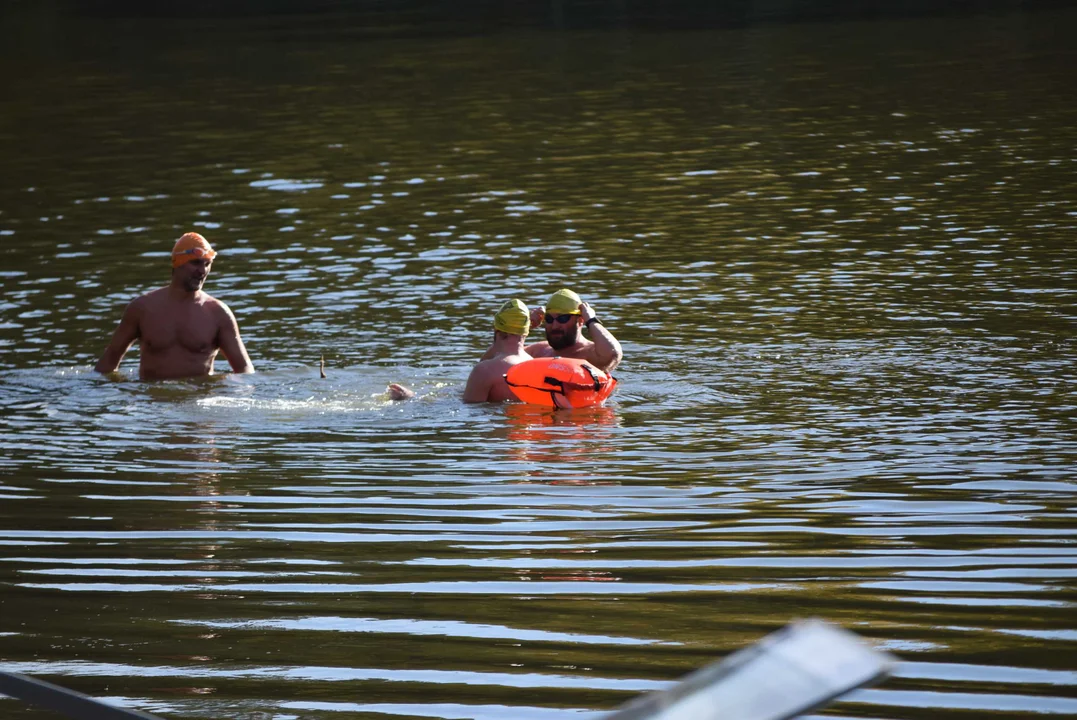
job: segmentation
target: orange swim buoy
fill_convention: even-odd
[[[602,403],[616,388],[617,382],[615,378],[584,360],[572,358],[546,357],[533,359],[512,366],[504,376],[513,393],[522,402],[550,407],[565,408],[582,408]]]

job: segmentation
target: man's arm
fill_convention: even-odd
[[[587,326],[590,338],[594,344],[595,363],[599,368],[608,373],[613,371],[619,364],[623,357],[623,353],[620,343],[599,320]],[[585,324],[590,320],[596,317],[594,310],[585,302],[580,304],[581,313]]]
[[[254,373],[255,370],[240,336],[238,325],[230,309],[223,303],[218,304],[222,311],[219,322],[218,334],[220,350],[228,361],[234,373],[241,374]]]
[[[141,314],[141,302],[137,299],[127,306],[109,344],[95,367],[95,371],[102,374],[109,374],[116,371],[129,348],[140,335],[139,322]]]
[[[488,401],[491,384],[491,378],[488,365],[483,362],[479,362],[472,370],[467,381],[463,394],[462,400],[466,403],[478,403]]]

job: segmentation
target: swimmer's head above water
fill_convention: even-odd
[[[182,235],[176,242],[173,248],[171,256],[173,269],[197,259],[205,259],[211,262],[217,254],[203,236],[194,232],[189,232]]]
[[[187,232],[176,241],[171,255],[172,263],[173,285],[181,288],[185,291],[193,293],[200,291],[209,274],[212,263],[217,254],[203,236],[194,232]]]
[[[495,315],[493,324],[495,330],[511,335],[518,335],[526,337],[530,331],[530,317],[528,308],[523,302],[517,299],[512,299],[504,303]]]

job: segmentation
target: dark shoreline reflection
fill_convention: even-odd
[[[577,30],[610,27],[640,30],[694,30],[721,27],[743,27],[751,24],[859,20],[886,20],[915,17],[969,17],[1018,11],[1025,13],[1072,7],[1066,0],[982,0],[972,3],[961,0],[775,0],[668,0],[659,4],[645,0],[554,0],[524,3],[506,3],[493,0],[460,0],[449,5],[437,0],[353,0],[344,4],[336,0],[233,0],[225,4],[211,0],[189,0],[185,2],[144,3],[133,0],[43,0],[36,4],[51,16],[68,13],[79,16],[112,19],[156,18],[178,20],[191,18],[242,19],[285,17],[350,22],[355,28],[383,34],[438,32],[484,32],[525,27]]]

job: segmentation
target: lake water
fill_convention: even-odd
[[[514,27],[484,34],[363,25],[350,16],[189,19],[82,15],[51,3],[4,18],[0,143],[0,665],[172,718],[593,718],[801,617],[824,617],[876,642],[902,660],[894,677],[828,708],[839,717],[938,719],[1077,716],[1077,242],[1077,97],[1074,11],[668,29]],[[578,290],[625,347],[619,389],[605,407],[571,412],[460,403],[463,380],[490,340],[492,313],[511,296],[537,305],[563,285]],[[220,252],[206,289],[233,308],[258,375],[140,384],[133,349],[117,382],[91,372],[128,300],[167,281],[170,244],[186,230],[202,231]],[[415,387],[418,399],[391,404],[384,391],[391,380]],[[1,700],[4,718],[38,718],[20,702]]]

